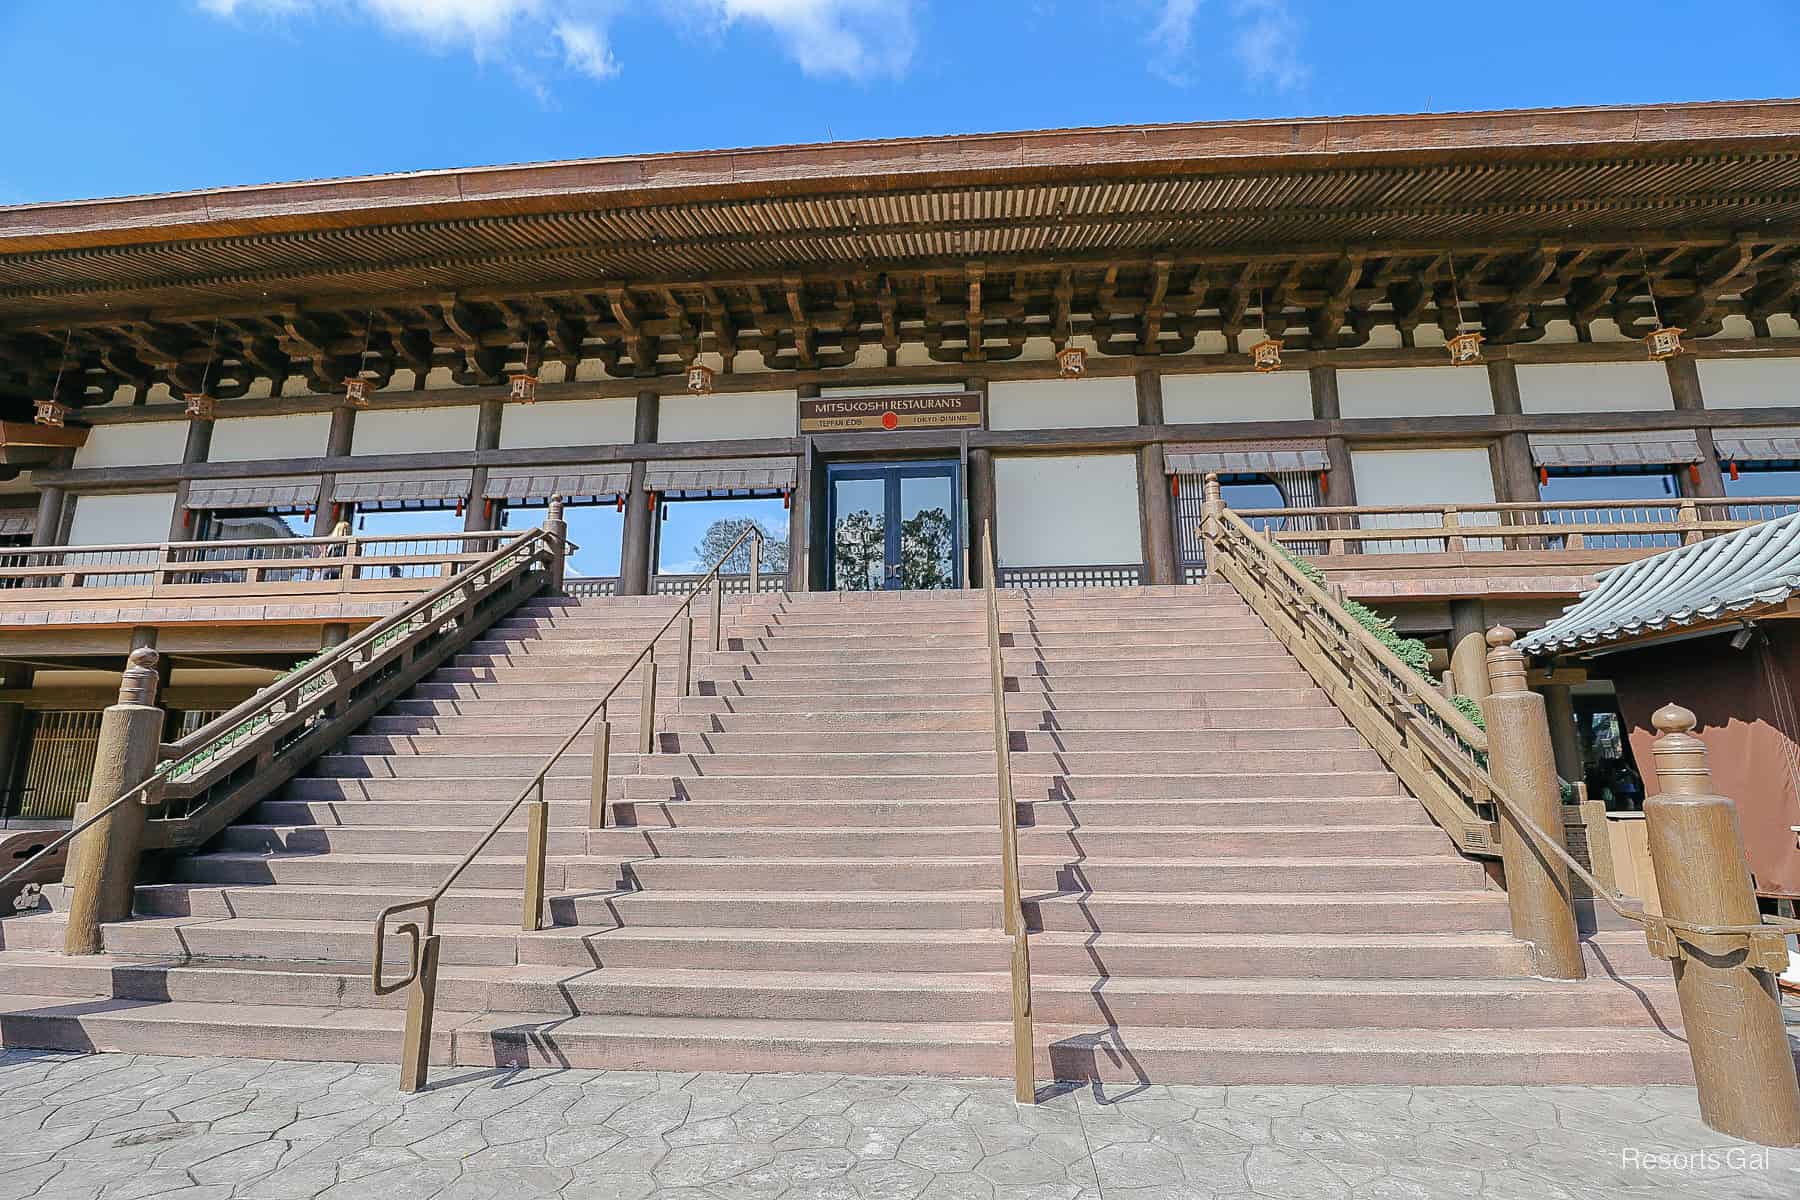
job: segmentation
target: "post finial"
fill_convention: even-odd
[[[1691,734],[1697,724],[1697,716],[1691,711],[1672,702],[1656,710],[1651,719],[1653,726],[1662,734]]]
[[[140,647],[130,652],[121,680],[118,703],[132,705],[154,705],[159,679],[159,656],[156,650],[148,647]]]
[[[1515,645],[1517,633],[1505,625],[1496,625],[1487,632],[1485,639],[1489,648],[1486,655],[1486,663],[1490,681],[1490,691],[1495,694],[1517,694],[1529,691],[1525,654]]]
[[[1659,732],[1652,744],[1652,754],[1661,793],[1667,795],[1706,795],[1712,792],[1713,784],[1704,741],[1692,733],[1698,723],[1696,715],[1684,707],[1671,703],[1657,710],[1652,717],[1652,724]]]
[[[564,498],[559,494],[550,496],[548,508],[548,520],[560,521],[564,519]]]

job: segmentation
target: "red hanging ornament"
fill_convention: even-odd
[[[1172,497],[1178,499],[1180,495],[1180,490],[1179,475],[1170,475],[1171,493]]]
[[[1319,489],[1321,498],[1329,495],[1329,471],[1323,470],[1319,472]]]
[[[1698,488],[1701,482],[1701,477],[1698,464],[1688,464],[1688,474],[1691,485]]]
[[[456,516],[460,518],[464,515],[464,499],[458,498],[456,502],[454,511]]]
[[[1549,481],[1549,477],[1547,467],[1539,466],[1539,479],[1540,487],[1547,487]]]
[[[1732,481],[1738,481],[1740,477],[1738,463],[1734,460],[1729,463],[1729,476]]]

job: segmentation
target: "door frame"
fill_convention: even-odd
[[[900,542],[900,480],[907,478],[945,477],[950,483],[951,531],[954,543],[951,549],[952,584],[946,590],[962,589],[966,576],[966,534],[964,529],[963,468],[959,459],[934,459],[881,460],[851,460],[825,463],[825,583],[827,591],[836,591],[836,563],[837,480],[882,479],[884,488],[884,580],[890,577],[886,569],[898,562]]]

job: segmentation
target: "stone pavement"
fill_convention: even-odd
[[[1722,1138],[1699,1123],[1691,1089],[1628,1087],[1103,1087],[1064,1092],[1027,1111],[1014,1107],[1005,1083],[812,1076],[440,1069],[430,1091],[402,1098],[391,1066],[16,1052],[0,1054],[0,1200],[148,1200],[153,1197],[394,1200],[558,1196],[588,1200],[1179,1200],[1214,1197],[1583,1200],[1598,1197],[1790,1198],[1800,1194],[1800,1151],[1767,1152]]]

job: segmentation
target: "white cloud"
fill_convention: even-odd
[[[1234,54],[1251,80],[1285,92],[1304,85],[1310,72],[1299,56],[1298,45],[1301,23],[1294,15],[1287,0],[1234,0],[1233,12],[1240,22],[1234,45]]]
[[[1304,23],[1295,15],[1288,0],[1230,0],[1222,34],[1229,35],[1232,54],[1251,83],[1286,91],[1303,86],[1311,71],[1300,57],[1299,43]],[[1153,0],[1157,16],[1148,39],[1151,70],[1169,81],[1186,87],[1192,80],[1187,68],[1197,48],[1203,0]]]
[[[854,78],[901,75],[909,67],[916,44],[913,22],[913,0],[683,0],[708,15],[721,28],[741,23],[767,26],[805,73],[812,75],[842,75]]]
[[[195,0],[202,10],[227,19],[251,13],[286,18],[326,10],[362,14],[396,34],[422,41],[438,50],[464,46],[479,59],[503,57],[530,43],[555,40],[569,69],[603,80],[620,73],[609,32],[612,17],[624,7],[624,0]],[[721,34],[736,26],[760,27],[774,34],[788,54],[807,74],[861,78],[902,74],[910,64],[915,44],[912,14],[917,0],[665,0],[664,12],[673,16],[678,8],[698,17]]]

